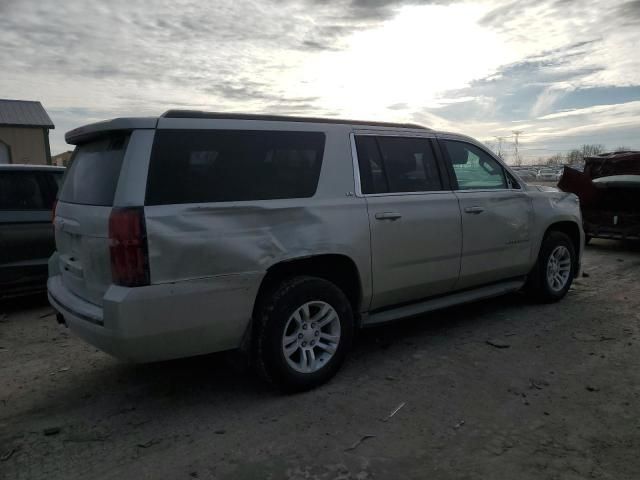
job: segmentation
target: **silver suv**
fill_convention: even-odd
[[[239,348],[245,350],[264,377],[287,390],[306,390],[331,378],[345,358],[356,329],[525,288],[542,301],[557,301],[565,295],[579,267],[584,238],[576,196],[548,188],[528,186],[480,143],[468,137],[405,124],[180,111],[170,111],[158,118],[120,118],[68,131],[66,141],[77,146],[59,195],[54,221],[57,251],[50,259],[49,300],[75,334],[112,355],[135,362],[148,362]]]

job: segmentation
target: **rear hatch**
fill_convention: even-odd
[[[77,146],[72,157],[72,161],[60,190],[54,218],[56,247],[59,257],[59,265],[63,284],[76,295],[96,305],[102,305],[104,294],[111,283],[111,271],[109,245],[109,220],[125,152],[129,141],[129,132],[110,132],[100,137],[94,138]]]

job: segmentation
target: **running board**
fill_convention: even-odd
[[[392,321],[397,319],[419,315],[432,311],[498,296],[508,293],[520,290],[526,282],[525,278],[490,285],[471,290],[468,290],[407,305],[373,313],[363,317],[362,326],[369,326]]]

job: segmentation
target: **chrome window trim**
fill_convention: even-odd
[[[352,157],[352,164],[354,176],[354,189],[356,197],[362,198],[373,197],[398,196],[407,195],[430,195],[454,192],[455,193],[488,193],[501,192],[524,193],[525,189],[517,177],[502,161],[486,149],[485,147],[469,137],[458,137],[454,135],[446,135],[442,136],[432,132],[403,132],[383,131],[377,132],[369,130],[360,131],[356,130],[350,133],[350,137]],[[403,192],[394,192],[367,194],[362,193],[358,156],[355,139],[355,135],[362,136],[385,136],[409,138],[445,139],[458,141],[474,145],[492,158],[507,172],[516,180],[520,188],[478,189],[465,189],[429,191]]]
[[[453,190],[439,190],[437,191],[424,191],[402,192],[393,192],[383,193],[367,194],[363,194],[363,197],[369,198],[370,197],[376,197],[399,196],[417,196],[445,194],[450,194],[454,192]]]
[[[513,189],[509,188],[505,189],[503,188],[499,188],[501,189],[474,189],[458,190],[454,190],[454,192],[459,193],[480,193],[501,192],[505,192],[518,193],[523,191],[520,189]]]

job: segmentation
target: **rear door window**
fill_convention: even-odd
[[[20,171],[10,172],[0,172],[0,210],[43,210],[47,209],[43,188],[35,172]]]
[[[438,191],[443,189],[437,162],[430,140],[425,138],[386,136],[372,136],[364,135],[355,137],[360,171],[362,193],[366,194],[375,193],[401,193]]]
[[[325,134],[318,132],[199,130],[158,130],[155,137],[148,177],[146,205],[240,201],[312,197],[317,189],[325,142]]]
[[[377,139],[387,174],[390,192],[422,192],[443,190],[434,153],[429,139],[421,138],[382,136]]]
[[[88,205],[105,206],[112,206],[129,135],[123,133],[110,135],[78,146],[74,152],[61,189],[59,195],[59,199],[64,202]]]
[[[355,138],[360,174],[362,193],[366,194],[385,193],[389,192],[389,187],[380,152],[375,136],[356,136]]]

